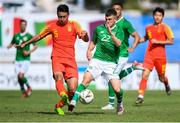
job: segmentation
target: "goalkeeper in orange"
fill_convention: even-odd
[[[69,102],[74,94],[75,91],[78,84],[78,74],[77,65],[75,59],[75,51],[74,47],[77,35],[80,39],[81,39],[86,42],[88,42],[89,38],[86,31],[83,31],[81,27],[77,22],[68,20],[69,16],[69,8],[67,5],[63,4],[57,7],[57,13],[58,19],[56,22],[52,23],[45,28],[41,33],[35,36],[30,40],[27,42],[20,45],[20,47],[23,47],[28,44],[34,42],[36,42],[48,35],[52,35],[53,43],[53,47],[51,56],[52,62],[52,64],[53,76],[56,82],[56,89],[61,99],[55,106],[55,111],[60,115],[64,115],[64,111],[62,109],[63,106],[69,104]],[[64,79],[67,84],[68,90],[64,87],[64,83],[63,81]]]
[[[158,7],[154,9],[153,13],[154,23],[147,26],[146,29],[146,33],[145,37],[140,40],[140,42],[144,42],[147,40],[149,40],[149,42],[146,52],[143,65],[145,69],[143,72],[141,81],[140,82],[139,89],[138,93],[139,93],[138,97],[136,101],[136,104],[142,104],[144,100],[144,96],[147,84],[148,76],[149,78],[150,72],[153,70],[154,66],[158,74],[159,80],[163,83],[164,83],[167,95],[170,95],[171,93],[171,89],[169,84],[168,79],[165,75],[166,63],[166,56],[165,45],[172,45],[173,43],[174,36],[172,31],[168,25],[162,22],[164,17],[164,9]]]

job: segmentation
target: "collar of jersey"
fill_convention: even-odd
[[[19,34],[22,35],[20,36],[24,36],[27,32],[24,32]]]
[[[123,16],[117,20],[116,23],[117,23],[123,19],[124,17]]]

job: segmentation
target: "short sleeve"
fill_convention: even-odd
[[[129,21],[125,21],[125,26],[129,34],[131,34],[135,32],[136,31],[132,25]]]
[[[41,39],[42,38],[46,36],[51,33],[51,29],[50,26],[45,27],[42,31],[41,31],[39,35]]]
[[[93,33],[93,41],[96,45],[97,41],[97,28],[96,28]]]
[[[78,22],[74,21],[73,21],[75,28],[76,33],[78,36],[79,37],[80,37],[82,30],[81,26]]]
[[[171,29],[168,25],[166,25],[164,26],[165,32],[165,33],[168,39],[170,39],[174,38],[174,35]]]

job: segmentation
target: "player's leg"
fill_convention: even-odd
[[[109,98],[108,96],[109,101],[107,105],[104,106],[100,109],[105,110],[114,109],[115,94],[114,90],[111,84],[112,83],[108,83],[108,90]],[[126,64],[128,60],[128,57],[120,57],[117,65],[115,71],[114,69],[114,73],[119,74],[122,70]]]
[[[120,79],[124,78],[125,77],[131,73],[135,70],[142,70],[143,72],[144,69],[143,64],[139,63],[136,61],[134,61],[132,65],[133,66],[131,66],[127,68],[122,70],[119,75]]]
[[[84,74],[82,83],[78,86],[74,94],[73,98],[70,103],[69,108],[69,112],[70,110],[71,112],[76,105],[77,100],[78,102],[80,92],[86,89],[86,88],[90,83],[90,82],[96,78],[101,75],[102,71],[100,67],[101,67],[101,63],[102,64],[100,60],[94,59],[93,58],[90,62],[86,72]]]
[[[142,74],[142,78],[139,85],[138,96],[136,101],[134,102],[137,104],[142,104],[144,101],[144,96],[147,84],[147,82],[150,72],[153,70],[154,64],[153,60],[150,54],[147,53],[145,56],[144,63],[143,64],[144,70]]]
[[[24,75],[24,73],[20,71],[22,71],[22,62],[20,61],[15,61],[15,71],[17,75],[18,82],[20,86],[20,89],[22,93],[22,97],[27,97],[27,95],[26,91],[24,87],[24,83],[23,83],[22,79]]]
[[[150,73],[151,71],[148,69],[146,67],[142,74],[142,78],[140,82],[138,93],[138,95],[137,99],[135,103],[138,104],[142,104],[144,100],[144,96],[147,85],[147,81]]]
[[[94,80],[94,79],[91,73],[87,71],[88,72],[84,72],[86,73],[84,74],[82,83],[78,86],[76,90],[72,99],[68,108],[69,111],[72,111],[76,105],[77,101],[78,101],[80,92],[84,90],[85,90],[92,80]]]
[[[26,92],[29,97],[32,93],[32,89],[25,75],[25,74],[28,70],[30,62],[28,61],[22,61],[22,68],[21,72],[22,70],[24,74],[22,79],[23,83],[27,86],[27,91]]]
[[[110,81],[115,92],[117,99],[117,113],[118,115],[122,115],[124,110],[123,103],[123,89],[121,89],[120,82],[120,80],[116,79],[111,79]]]
[[[159,78],[159,80],[163,83],[164,83],[165,88],[167,95],[171,95],[172,92],[171,91],[170,85],[169,84],[168,79],[165,75],[166,65],[166,59],[164,58],[160,59],[156,59],[155,62],[155,67],[157,71]]]
[[[24,81],[23,83],[22,79],[24,75],[24,73],[20,73],[22,72],[18,73],[18,80],[22,94],[22,97],[27,97],[28,96],[24,87]]]

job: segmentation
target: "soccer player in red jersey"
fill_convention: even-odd
[[[138,93],[139,93],[138,97],[136,101],[136,104],[142,104],[144,100],[144,95],[147,83],[147,82],[150,72],[153,70],[154,66],[158,74],[159,80],[163,83],[164,83],[167,95],[169,95],[171,94],[171,90],[168,82],[168,78],[165,76],[166,62],[166,56],[165,45],[171,45],[173,44],[173,40],[174,38],[173,33],[169,26],[162,22],[164,17],[164,9],[157,7],[153,12],[154,23],[146,27],[146,33],[145,37],[140,40],[140,42],[145,42],[143,41],[149,40],[149,42],[146,52],[143,65],[145,69],[143,72],[141,81],[140,82],[139,90]]]
[[[75,59],[75,51],[74,47],[77,35],[80,39],[81,39],[86,42],[88,42],[89,38],[87,32],[82,30],[81,26],[76,22],[75,21],[71,21],[67,18],[69,18],[69,8],[67,5],[63,4],[57,7],[57,14],[58,18],[57,22],[52,23],[45,28],[41,33],[35,36],[30,40],[27,42],[20,45],[20,47],[24,47],[26,45],[30,43],[39,41],[41,39],[50,34],[52,35],[53,43],[53,47],[51,56],[52,62],[52,64],[53,76],[56,82],[56,89],[61,98],[61,100],[57,103],[55,107],[55,111],[60,115],[64,115],[64,113],[62,109],[62,106],[66,104],[67,105],[69,104],[69,100],[71,100],[72,96],[73,96],[78,84],[78,74],[77,65]],[[64,86],[63,79],[64,79],[67,84],[68,90],[68,92]]]

